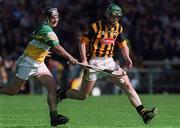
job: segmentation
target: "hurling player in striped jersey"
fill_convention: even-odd
[[[118,5],[114,4],[110,4],[107,9],[106,16],[107,14],[107,16],[106,20],[100,20],[91,24],[88,29],[84,31],[80,38],[80,51],[81,59],[82,63],[92,65],[102,69],[107,69],[121,72],[124,70],[113,60],[114,47],[119,47],[125,60],[127,68],[131,68],[132,67],[132,63],[131,59],[129,55],[129,48],[128,48],[126,39],[123,33],[123,28],[119,21],[119,20],[122,16],[123,15],[122,10]],[[90,93],[97,79],[102,78],[110,79],[115,85],[117,85],[122,88],[127,95],[129,100],[132,105],[137,111],[142,118],[144,122],[144,123],[148,124],[154,117],[157,111],[157,109],[155,106],[152,110],[148,110],[143,106],[141,101],[138,95],[130,82],[130,81],[127,75],[126,75],[121,78],[114,78],[104,74],[91,69],[88,69],[84,74],[83,81],[80,90],[73,89],[63,90],[59,90],[58,95],[59,102],[60,101],[65,98],[68,98],[82,100],[86,99]],[[88,46],[89,50],[86,49]]]

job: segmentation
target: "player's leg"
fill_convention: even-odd
[[[138,95],[132,86],[129,79],[127,75],[125,75],[122,79],[118,79],[110,78],[112,81],[113,82],[124,90],[128,96],[129,99],[131,103],[134,107],[136,107],[142,104],[140,99]],[[123,78],[123,83],[122,81]]]
[[[62,115],[58,115],[57,111],[56,96],[57,84],[54,79],[50,72],[46,72],[48,73],[42,73],[37,75],[36,78],[43,83],[44,86],[46,87],[48,91],[47,100],[49,107],[50,112],[51,124],[52,126],[56,126],[58,125],[67,123],[69,120],[68,118]]]
[[[23,54],[22,57],[21,55],[17,61],[16,68],[16,73],[14,77],[10,83],[11,84],[4,87],[0,87],[0,93],[11,95],[13,95],[17,93],[21,87],[22,86],[23,86],[28,79],[33,73],[34,68],[32,68],[32,64],[29,62],[28,62],[25,60]]]
[[[95,83],[95,81],[89,81],[84,78],[83,79],[81,86],[79,90],[74,89],[70,89],[66,91],[65,96],[67,98],[75,99],[79,100],[83,100],[87,98],[89,95]]]
[[[63,90],[59,89],[57,93],[58,94],[57,97],[58,100],[57,103],[61,101],[62,99],[69,98],[73,99],[82,100],[86,99],[92,90],[97,79],[97,73],[94,71],[89,70],[85,70],[82,80],[82,82],[80,88],[81,89],[76,90],[78,89],[69,89]]]
[[[10,83],[9,85],[4,86],[0,86],[0,93],[3,94],[10,95],[14,95],[20,90],[21,86],[23,86],[25,84],[26,80],[24,80],[16,76],[14,76],[14,77]]]
[[[153,108],[152,110],[146,110],[144,106],[143,106],[139,97],[137,93],[134,88],[133,88],[127,75],[125,76],[120,79],[109,78],[114,82],[114,83],[123,89],[128,96],[129,100],[134,107],[135,107],[137,111],[143,119],[144,123],[148,124],[155,115],[157,112],[157,108]],[[123,78],[123,82],[122,80]]]

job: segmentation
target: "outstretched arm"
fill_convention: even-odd
[[[76,64],[77,60],[68,53],[62,46],[58,44],[59,45],[56,45],[53,49],[57,54],[66,58],[73,64]]]
[[[48,40],[45,42],[49,42],[48,43],[51,47],[57,54],[66,58],[73,64],[76,64],[77,60],[73,57],[59,44],[59,40],[57,36],[54,32],[50,32],[48,33],[47,34]]]

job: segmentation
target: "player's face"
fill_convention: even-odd
[[[56,27],[59,21],[59,16],[54,16],[49,18],[49,23],[52,27]]]
[[[108,18],[108,19],[111,25],[112,24],[113,26],[117,21],[118,23],[119,17],[119,16],[111,14]]]

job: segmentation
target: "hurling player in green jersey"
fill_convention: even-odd
[[[57,8],[52,8],[46,7],[48,8],[43,9],[44,20],[31,35],[28,45],[24,51],[23,55],[20,56],[17,62],[17,65],[16,74],[10,84],[10,85],[5,87],[3,86],[0,87],[0,93],[3,94],[12,95],[16,94],[25,83],[30,77],[34,77],[43,83],[43,86],[47,88],[48,91],[47,100],[49,107],[50,120],[51,126],[55,126],[67,123],[69,120],[68,118],[62,115],[58,114],[57,110],[57,106],[56,91],[58,86],[54,79],[52,75],[46,66],[44,62],[45,57],[48,56],[49,50],[50,48],[56,52],[57,54],[66,58],[73,64],[76,64],[77,60],[68,53],[59,43],[59,41],[54,31],[53,30],[54,27],[56,27],[59,21],[59,13]]]
[[[89,64],[97,67],[101,69],[108,69],[116,71],[121,72],[123,71],[121,67],[114,61],[113,56],[114,51],[114,47],[116,47],[120,48],[123,56],[125,60],[127,68],[131,68],[132,67],[132,63],[131,59],[129,55],[129,49],[126,42],[126,39],[123,33],[123,29],[121,24],[119,20],[122,16],[122,10],[118,5],[114,4],[110,4],[107,9],[106,13],[107,15],[106,20],[100,20],[90,25],[88,29],[85,30],[85,31],[80,38],[81,39],[80,48],[81,61],[85,64]],[[157,111],[157,108],[155,107],[151,110],[147,110],[143,105],[138,95],[132,85],[127,75],[123,76],[120,78],[114,78],[99,72],[89,69],[88,70],[84,72],[83,83],[82,81],[81,88],[78,90],[74,89],[64,90],[59,90],[58,96],[59,98],[57,99],[61,100],[64,98],[68,98],[82,100],[86,99],[94,86],[95,82],[100,78],[105,78],[110,80],[116,85],[117,85],[122,88],[127,95],[129,100],[132,105],[137,111],[143,119],[144,123],[148,124],[154,117]],[[89,47],[90,51],[86,52],[87,51],[86,47]]]

